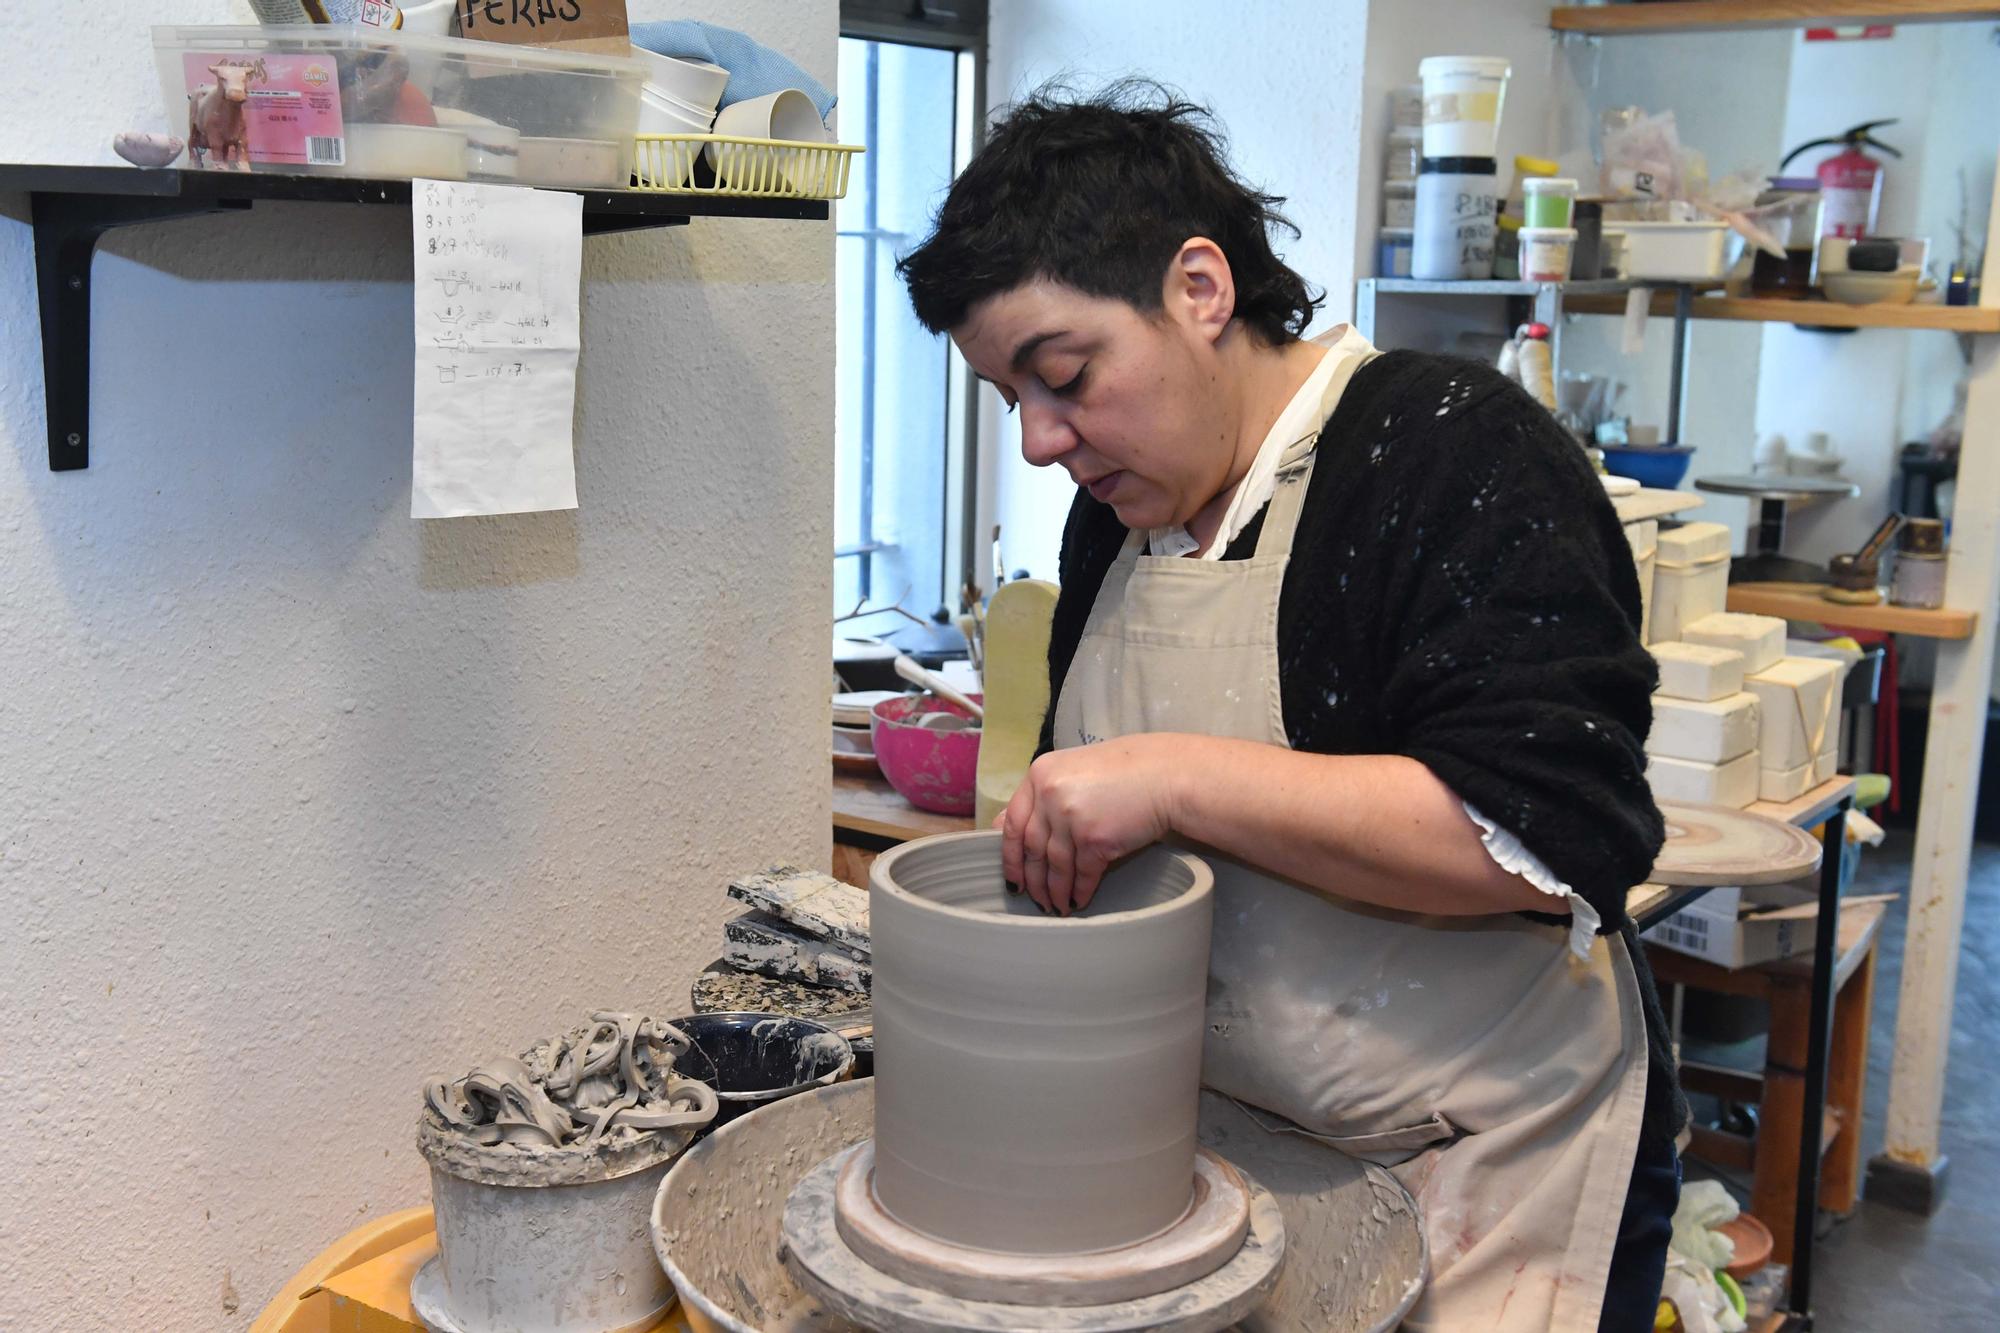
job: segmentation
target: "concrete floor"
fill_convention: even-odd
[[[1966,1330],[2000,1327],[2000,1080],[2000,843],[1980,843],[1974,849],[1940,1139],[1951,1165],[1944,1203],[1936,1215],[1926,1220],[1865,1199],[1852,1215],[1825,1225],[1815,1260],[1816,1329],[1829,1333],[1873,1333],[1887,1329]],[[1903,950],[1906,901],[1899,901],[1885,922],[1879,946],[1864,1129],[1864,1160],[1881,1151]],[[1853,893],[1896,891],[1907,896],[1912,836],[1896,830],[1882,848],[1865,850]],[[1762,1061],[1755,1042],[1728,1061],[1753,1066]]]

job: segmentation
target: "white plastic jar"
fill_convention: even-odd
[[[1511,69],[1507,58],[1479,56],[1437,56],[1424,59],[1419,65],[1424,101],[1423,124],[1423,153],[1425,157],[1493,157],[1497,150],[1497,134],[1505,88]]]

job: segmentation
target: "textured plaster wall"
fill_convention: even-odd
[[[2,1328],[240,1330],[295,1269],[353,1224],[428,1197],[413,1137],[418,1085],[610,1004],[681,1012],[693,972],[718,952],[726,876],[769,859],[825,857],[827,802],[824,732],[833,434],[832,235],[825,225],[723,222],[586,241],[576,513],[424,523],[409,520],[409,214],[345,206],[277,206],[114,233],[97,259],[92,468],[47,472],[27,201],[0,195],[0,1046]],[[0,160],[103,162],[112,132],[160,117],[147,25],[167,17],[156,4],[103,0],[83,25],[70,5],[22,14],[0,53]],[[634,18],[689,12],[753,31],[833,81],[837,9],[832,1],[632,2]],[[178,0],[176,21],[248,21],[234,0]]]
[[[1210,108],[1228,133],[1233,164],[1248,180],[1287,198],[1284,210],[1304,234],[1276,239],[1289,263],[1328,295],[1314,331],[1349,318],[1352,312],[1363,53],[1370,8],[1365,0],[1264,0],[1232,7],[1138,0],[1006,0],[993,6],[989,47],[988,102],[995,110],[1053,77],[1089,90],[1126,74],[1160,80]],[[1000,521],[1009,570],[1025,566],[1038,577],[1055,579],[1062,525],[1075,488],[1059,469],[1033,470],[1021,460],[1018,426],[991,389],[982,389],[981,461],[987,480],[978,532],[984,536]]]

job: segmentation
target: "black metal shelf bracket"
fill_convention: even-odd
[[[92,266],[97,243],[103,233],[115,227],[251,207],[248,199],[124,196],[35,192],[30,198],[40,312],[49,466],[52,471],[79,470],[88,467],[90,423],[90,331]]]

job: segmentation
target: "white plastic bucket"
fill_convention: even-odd
[[[1422,280],[1481,280],[1493,277],[1496,218],[1497,166],[1490,158],[1427,160],[1416,184],[1415,217],[1410,276]]]
[[[1571,263],[1577,232],[1569,228],[1545,228],[1525,227],[1519,231],[1519,264],[1521,279],[1533,282],[1566,282],[1570,276]]]
[[[1506,82],[1512,69],[1506,57],[1440,56],[1423,59],[1419,66],[1423,89],[1423,156],[1428,157],[1492,157],[1496,154],[1497,134]]]

